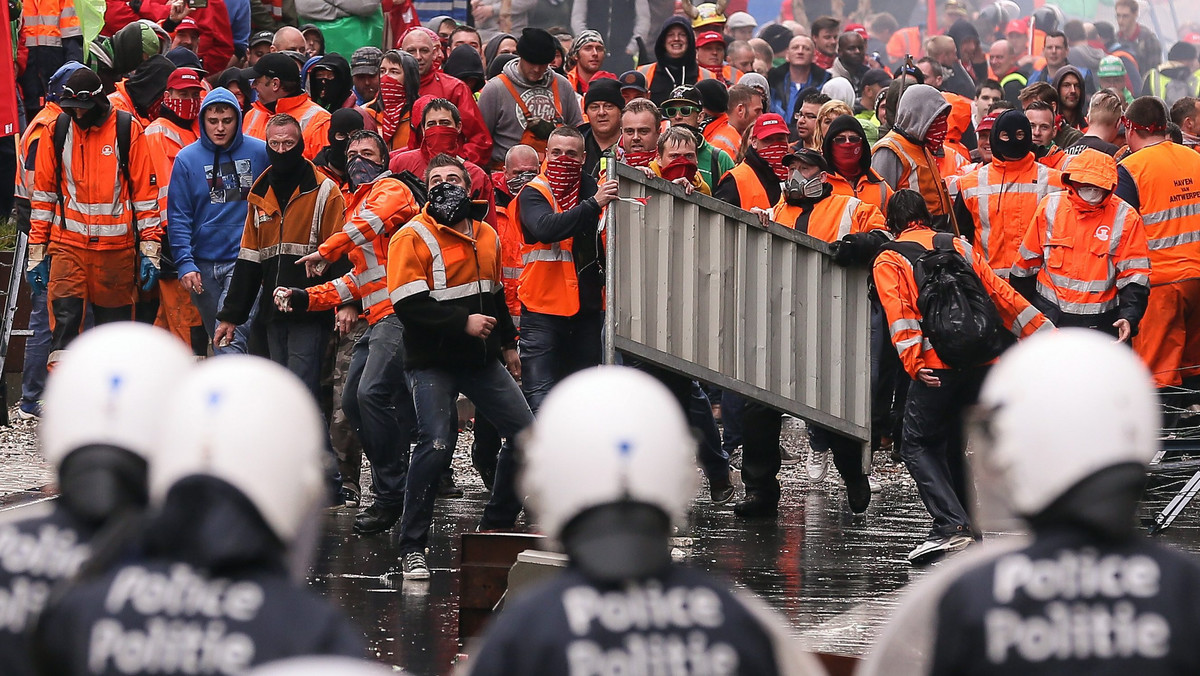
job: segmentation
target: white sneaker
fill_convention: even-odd
[[[951,553],[959,551],[973,544],[975,539],[968,535],[957,534],[940,538],[929,539],[919,545],[909,553],[908,558],[911,565],[919,565],[930,562]]]
[[[423,552],[411,552],[403,556],[403,577],[407,580],[428,580],[430,577],[430,572],[426,564],[425,556]]]
[[[871,493],[880,493],[882,490],[882,485],[878,479],[873,475],[869,475],[868,478]]]
[[[819,481],[824,479],[828,471],[830,462],[830,455],[828,451],[820,451],[813,449],[810,443],[808,447],[807,455],[806,468],[808,477],[814,481]]]

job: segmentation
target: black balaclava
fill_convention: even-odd
[[[268,175],[268,180],[282,211],[301,181],[305,172],[309,170],[303,155],[304,149],[304,142],[302,137],[293,148],[285,152],[277,152],[268,146],[267,153],[270,164]]]
[[[1030,123],[1023,112],[1015,110],[1006,110],[996,120],[990,134],[992,154],[1002,160],[1010,161],[1022,159],[1033,150],[1033,143]],[[1010,140],[1006,141],[1001,140],[999,136],[1001,132],[1007,132]],[[1023,133],[1023,139],[1017,139],[1018,133]]]
[[[80,117],[75,119],[76,124],[81,128],[90,128],[99,126],[109,115],[112,109],[111,104],[106,97],[100,97],[95,100],[95,105]]]
[[[349,135],[364,128],[364,121],[361,113],[354,108],[338,109],[332,114],[327,137],[329,144],[325,154],[331,167],[340,172],[344,172],[346,167],[346,152],[349,141]],[[334,136],[339,133],[344,134],[348,138],[339,140]]]
[[[133,102],[140,117],[150,117],[157,112],[157,105],[165,93],[170,76],[176,67],[171,61],[164,56],[156,54],[140,65],[125,81],[125,88]]]
[[[340,55],[335,53],[325,55],[310,67],[307,73],[308,90],[312,99],[328,111],[335,111],[341,108],[352,93],[353,82],[349,63]],[[334,75],[333,79],[322,82],[315,77],[316,71],[323,69],[331,71]]]

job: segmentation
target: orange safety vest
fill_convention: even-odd
[[[703,136],[712,146],[725,151],[731,159],[736,159],[741,145],[741,136],[729,123],[727,113],[721,113],[711,121],[705,128]],[[714,177],[715,180],[720,177]]]
[[[854,197],[833,193],[816,203],[808,217],[806,234],[826,242],[834,242],[849,234],[886,229],[882,213],[873,206]],[[801,207],[788,204],[783,196],[773,209],[772,220],[790,228],[796,228],[798,219],[802,216]]]
[[[1050,194],[1062,189],[1061,173],[1034,161],[1032,154],[1027,154],[1023,159],[1010,161],[994,158],[992,163],[959,178],[957,184],[964,205],[976,221],[973,244],[999,276],[1006,277],[1018,257],[1018,248],[1041,200]]]
[[[472,237],[440,224],[423,210],[393,236],[389,245],[388,258],[392,262],[387,271],[388,287],[393,304],[420,293],[428,292],[430,299],[440,302],[471,298],[475,296],[494,293],[501,285],[499,240],[495,230],[484,221],[471,220]]]
[[[522,236],[521,259],[523,267],[519,277],[518,298],[526,310],[539,313],[560,316],[573,316],[580,311],[579,285],[572,252],[573,240],[569,238],[555,243],[528,243]],[[539,174],[523,189],[532,189],[541,193],[556,214],[563,211],[555,198],[544,174]],[[519,229],[521,222],[517,197],[510,205],[511,217]]]
[[[1049,168],[1062,171],[1065,170],[1065,164],[1068,158],[1065,152],[1060,148],[1056,147],[1052,147],[1045,157],[1038,158],[1037,162]]]
[[[833,188],[833,194],[853,196],[875,207],[882,214],[886,215],[887,204],[894,192],[887,183],[870,170],[870,177],[866,174],[861,175],[854,184],[841,175],[833,172],[827,173],[827,180]]]
[[[195,125],[185,128],[166,118],[160,117],[145,128],[145,137],[154,166],[158,185],[158,198],[162,222],[165,228],[167,211],[167,198],[171,174],[175,159],[182,148],[198,140],[198,130]]]
[[[942,179],[937,160],[924,146],[913,143],[895,131],[891,131],[878,141],[872,152],[878,152],[882,147],[891,150],[899,159],[902,166],[902,173],[897,188],[905,188],[919,192],[924,198],[931,215],[952,215],[952,205],[947,189]]]
[[[921,368],[942,369],[950,368],[937,354],[929,340],[924,337],[921,326],[922,315],[918,307],[917,299],[919,290],[915,280],[912,265],[904,255],[884,247],[873,262],[873,276],[886,317],[891,339],[909,376],[915,380]],[[1053,328],[1042,314],[1010,286],[995,275],[982,257],[977,254],[965,240],[956,236],[953,241],[955,247],[972,265],[989,296],[995,304],[1006,326],[1022,338],[1044,328]],[[910,227],[897,237],[896,242],[917,242],[927,249],[933,249],[933,239],[937,232],[927,227]]]
[[[548,138],[541,138],[527,128],[529,123],[533,121],[533,115],[512,81],[507,75],[502,73],[497,77],[507,88],[524,115],[526,127],[523,132],[519,143],[533,147],[538,153],[540,157],[545,155]],[[562,106],[558,84],[555,80],[551,86],[556,115],[552,121],[557,127],[565,124],[562,114]]]
[[[75,8],[74,0],[24,0],[22,14],[23,24],[22,31],[25,36],[25,46],[30,48],[35,47],[61,47],[63,38],[82,38],[81,24]]]
[[[497,207],[498,220],[497,231],[500,240],[502,272],[506,303],[515,325],[519,328],[521,309],[519,294],[520,279],[524,268],[522,257],[522,250],[524,240],[519,223],[515,220],[516,210],[516,198],[514,197],[509,207]],[[508,214],[511,209],[513,215]]]
[[[1143,222],[1131,205],[1113,196],[1102,208],[1080,212],[1068,192],[1058,191],[1042,200],[1021,244],[1019,257],[1011,268],[1013,277],[1037,277],[1036,293],[1068,315],[1098,315],[1118,308],[1118,289],[1132,283],[1149,286],[1150,264]]]
[[[420,211],[409,188],[400,180],[384,175],[367,184],[359,186],[347,201],[345,213],[350,215],[341,231],[326,240],[318,249],[324,255],[343,250],[353,265],[353,270],[342,277],[308,289],[310,311],[330,309],[355,300],[361,300],[363,316],[372,325],[395,312],[387,290],[387,258],[389,238]],[[347,249],[337,247],[346,241],[352,241],[357,245]]]
[[[646,82],[647,92],[651,92],[652,84],[656,71],[657,63],[652,63],[636,68],[645,76]],[[705,68],[697,65],[698,71],[698,76],[697,80],[716,79],[716,77],[712,72]],[[647,98],[649,97],[649,93],[647,93]]]
[[[265,141],[265,129],[270,118],[277,114],[287,113],[296,119],[300,125],[305,146],[303,156],[310,160],[314,159],[321,149],[328,145],[328,128],[330,120],[330,113],[311,100],[305,92],[295,95],[282,98],[277,101],[274,113],[259,101],[255,101],[243,118],[243,134]]]
[[[886,49],[889,59],[895,62],[903,60],[906,56],[911,55],[914,61],[924,56],[920,28],[915,26],[902,28],[893,33],[887,44]]]
[[[754,170],[743,161],[733,167],[727,174],[734,180],[736,184],[741,208],[748,211],[754,208],[769,209],[773,206],[770,201],[767,193]]]
[[[128,93],[126,87],[126,83],[123,79],[115,84],[115,91],[108,96],[109,101],[115,109],[125,111],[131,115],[144,127],[148,127],[154,119],[143,117],[139,114]]]
[[[701,70],[706,71],[715,79],[719,80],[728,87],[738,82],[743,73],[729,64],[726,63],[721,66],[719,73],[703,66],[698,66]]]
[[[1151,261],[1151,280],[1154,285],[1200,277],[1200,167],[1200,154],[1184,146],[1165,141],[1133,153],[1120,162],[1133,178],[1138,191],[1139,211],[1145,226]]]
[[[98,127],[83,129],[69,120],[61,159],[49,148],[37,154],[33,190],[31,194],[31,244],[59,243],[90,250],[124,250],[133,248],[137,240],[160,241],[162,231],[158,203],[157,179],[141,126],[131,121],[128,175],[134,184],[126,185],[125,170],[118,166],[117,111],[112,111]],[[53,140],[57,120],[43,130],[41,146]],[[56,185],[60,161],[62,184]]]

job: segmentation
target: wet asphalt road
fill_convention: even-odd
[[[784,496],[778,521],[745,521],[734,516],[731,507],[709,505],[704,488],[695,509],[689,531],[695,545],[686,551],[686,562],[719,574],[756,593],[786,616],[798,641],[809,650],[855,656],[864,654],[901,595],[905,585],[920,575],[906,561],[907,552],[921,540],[929,527],[928,518],[904,469],[879,456],[874,473],[882,485],[865,517],[854,517],[845,506],[844,492],[833,469],[823,481],[809,481],[802,464],[783,468]],[[466,434],[455,457],[456,480],[467,492],[463,498],[439,500],[428,559],[433,578],[427,582],[404,582],[396,571],[398,550],[388,534],[360,537],[351,533],[355,509],[331,510],[329,531],[322,544],[322,553],[310,581],[314,589],[332,599],[363,629],[375,658],[418,675],[446,674],[459,650],[457,624],[459,535],[474,529],[488,496],[465,456]],[[1200,554],[1200,500],[1162,538],[1187,550]],[[1171,494],[1158,490],[1150,495],[1142,516],[1150,516],[1165,505]]]

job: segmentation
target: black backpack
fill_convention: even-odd
[[[938,233],[933,240],[933,248],[927,250],[917,242],[893,242],[882,247],[900,253],[912,264],[914,277],[918,290],[917,307],[922,316],[921,331],[943,362],[956,369],[969,368],[987,363],[998,356],[1011,343],[1002,318],[970,262],[955,248],[952,233]]]

